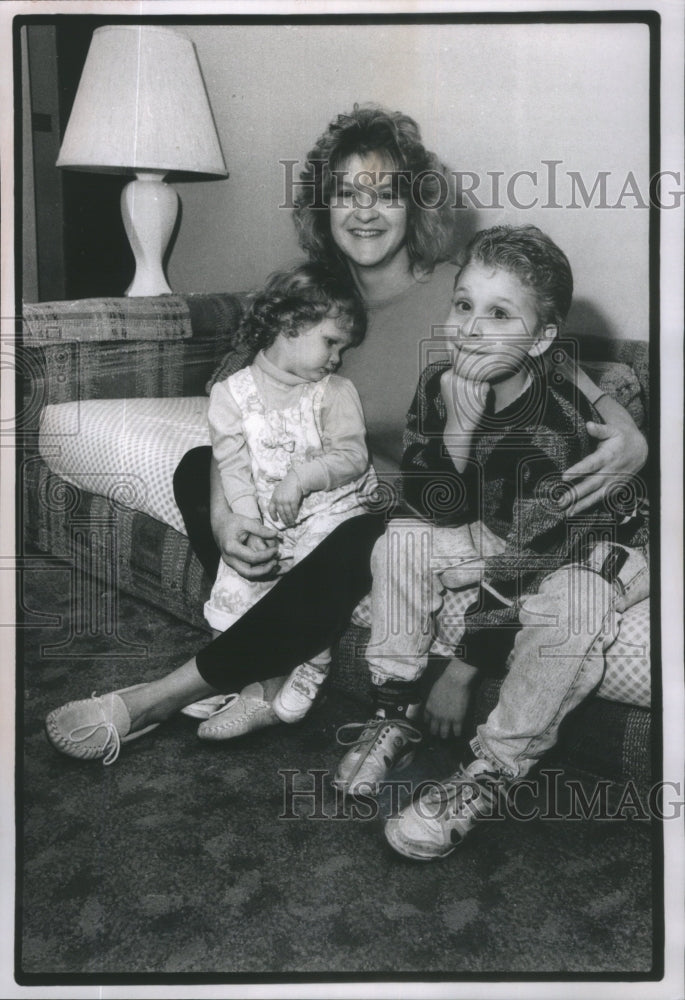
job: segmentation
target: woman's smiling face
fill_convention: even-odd
[[[351,264],[364,268],[382,265],[394,259],[404,248],[407,229],[407,205],[397,194],[397,186],[391,176],[394,166],[380,153],[372,153],[365,156],[353,155],[336,172],[337,184],[331,194],[330,225],[333,240]]]

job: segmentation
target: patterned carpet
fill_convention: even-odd
[[[359,707],[337,695],[299,726],[273,728],[231,743],[205,744],[195,737],[196,724],[181,716],[124,749],[113,767],[61,758],[47,743],[42,726],[45,713],[62,702],[160,675],[194,652],[203,634],[123,597],[115,611],[116,627],[87,627],[70,608],[70,579],[67,569],[44,569],[25,576],[24,697],[23,781],[19,812],[20,834],[17,978],[28,986],[43,982],[105,982],[131,976],[140,983],[205,979],[220,982],[341,978],[396,978],[467,980],[471,978],[651,978],[654,942],[652,904],[653,832],[648,821],[544,820],[496,822],[449,859],[424,866],[395,856],[382,840],[381,819],[345,816],[325,776],[297,775],[295,788],[323,788],[316,819],[312,798],[295,798],[290,819],[283,819],[285,778],[278,769],[333,771],[340,752],[334,739],[337,725],[359,718]],[[436,743],[425,748],[409,777],[444,776],[456,761],[457,747]],[[96,589],[90,594],[96,606],[103,599]]]

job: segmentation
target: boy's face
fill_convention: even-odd
[[[446,323],[454,329],[455,372],[463,377],[478,381],[497,382],[529,366],[529,358],[544,353],[556,334],[556,326],[543,326],[540,321],[533,291],[511,272],[502,268],[486,265],[473,261],[457,275],[450,314]]]

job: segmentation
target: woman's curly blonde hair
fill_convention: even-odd
[[[295,222],[301,246],[312,260],[334,267],[346,266],[347,259],[332,239],[329,214],[331,194],[335,194],[335,175],[353,155],[363,158],[375,153],[397,171],[399,193],[407,207],[407,225],[406,246],[411,264],[415,272],[431,273],[437,263],[453,258],[455,243],[455,215],[450,187],[451,175],[443,163],[422,144],[419,126],[413,119],[399,112],[390,112],[376,105],[355,106],[351,113],[338,115],[308,154],[306,165],[300,176],[301,186],[295,198]]]

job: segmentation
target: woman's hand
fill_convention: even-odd
[[[222,487],[216,460],[212,458],[210,469],[210,517],[212,532],[223,561],[242,577],[249,580],[265,579],[272,575],[277,566],[276,551],[278,540],[278,532],[272,528],[265,526],[257,515],[259,508],[255,505],[255,515],[235,513],[229,507]],[[264,543],[261,547],[253,542],[256,537]]]
[[[434,684],[429,694],[424,707],[424,717],[431,734],[440,736],[445,739],[451,736],[458,736],[462,734],[463,722],[468,708],[472,684],[479,671],[458,659],[454,659],[448,663],[443,673]]]
[[[273,575],[278,565],[278,533],[273,529],[264,525],[261,521],[231,512],[226,506],[226,513],[222,516],[220,524],[213,524],[216,541],[221,553],[222,560],[244,578],[250,580],[265,579]]]
[[[567,515],[580,513],[602,500],[606,490],[612,484],[638,472],[644,465],[648,456],[648,448],[646,440],[631,417],[623,407],[609,395],[600,398],[595,405],[606,423],[587,422],[588,434],[600,441],[596,450],[567,470],[563,475],[563,479],[574,483],[574,500],[566,511]]]
[[[269,514],[275,520],[280,518],[286,526],[290,527],[295,524],[304,493],[302,487],[296,474],[291,470],[275,488],[269,504]]]

